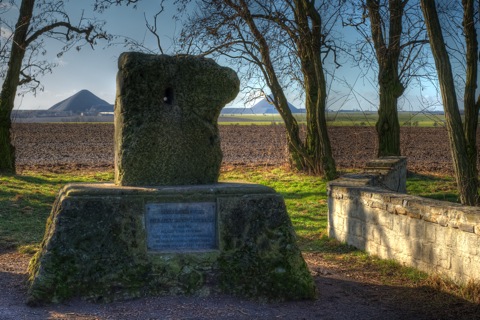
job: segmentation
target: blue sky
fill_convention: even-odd
[[[83,47],[79,52],[72,50],[64,54],[60,59],[55,58],[61,44],[50,41],[47,48],[49,58],[58,62],[59,66],[54,69],[52,74],[47,75],[42,78],[44,92],[37,92],[36,96],[27,93],[24,97],[16,97],[16,108],[25,109],[46,109],[58,102],[69,97],[82,89],[86,89],[110,103],[114,103],[116,85],[115,80],[118,56],[127,49],[121,46],[110,47],[104,48],[108,44],[100,42],[93,50],[87,46]],[[145,14],[149,20],[159,8],[159,1],[140,1],[137,9],[124,6],[113,6],[102,14],[92,11],[93,0],[71,0],[66,2],[66,7],[72,18],[72,22],[76,22],[75,15],[79,15],[84,10],[84,16],[95,16],[107,22],[105,28],[109,33],[127,36],[139,40],[144,39],[151,47],[155,47],[154,39],[149,34],[145,26]],[[374,80],[371,76],[370,79],[357,79],[355,88],[362,94],[356,98],[351,95],[347,98],[341,98],[348,90],[344,88],[336,88],[336,95],[331,94],[329,98],[337,104],[332,108],[375,110],[378,99]],[[175,11],[174,7],[167,7],[159,18],[159,28],[164,48],[168,49],[171,45],[171,39],[181,30],[181,25],[171,18]],[[406,96],[410,98],[399,102],[403,109],[408,111],[415,108],[414,104],[418,101],[419,88],[407,90]],[[360,71],[345,64],[344,66],[336,71],[336,76],[347,78],[351,83],[355,82]],[[302,101],[296,100],[293,96],[289,98],[296,107],[303,107]],[[243,103],[237,100],[229,106],[242,107]],[[15,20],[18,13],[15,9],[10,12]],[[432,95],[432,92],[427,92],[422,95]]]
[[[107,42],[100,42],[92,49],[88,46],[84,46],[80,51],[70,50],[60,58],[55,57],[61,45],[57,41],[49,40],[47,48],[49,58],[59,64],[52,73],[41,78],[44,88],[44,92],[37,92],[36,96],[28,94],[23,97],[16,97],[16,108],[27,109],[45,109],[83,89],[87,89],[99,97],[109,102],[114,103],[116,85],[115,80],[117,69],[117,60],[119,55],[128,49],[118,46],[106,48]],[[83,8],[85,16],[95,16],[106,21],[105,29],[112,34],[122,35],[137,39],[142,39],[147,35],[144,17],[144,12],[151,13],[156,12],[159,7],[157,1],[143,1],[136,10],[131,7],[119,6],[114,6],[102,14],[94,13],[91,6],[93,1],[73,0],[66,3],[67,10],[72,16],[79,15]],[[160,20],[161,32],[166,49],[170,46],[170,39],[174,36],[175,24],[167,10]],[[153,40],[150,36],[145,39],[151,41],[153,46]],[[11,12],[17,14],[17,10]],[[78,20],[72,19],[72,23]]]

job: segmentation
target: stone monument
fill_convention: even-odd
[[[115,184],[69,184],[60,190],[47,223],[46,232],[40,249],[30,262],[28,304],[62,301],[75,296],[96,301],[113,301],[149,295],[193,294],[206,295],[212,292],[221,292],[261,299],[310,299],[315,297],[315,285],[295,241],[295,235],[282,197],[272,189],[261,185],[237,183],[217,183],[221,158],[217,121],[221,108],[238,94],[239,81],[235,73],[208,59],[190,56],[160,56],[137,53],[125,53],[120,56],[115,111]]]
[[[119,58],[119,72],[117,78],[117,97],[115,111],[115,182],[119,185],[184,185],[217,183],[222,157],[217,122],[221,109],[238,94],[239,81],[235,72],[228,68],[221,67],[211,59],[201,59],[190,56],[156,56],[137,53],[126,53]]]

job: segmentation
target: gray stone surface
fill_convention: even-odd
[[[258,299],[277,299],[284,300],[311,299],[315,298],[315,286],[307,266],[296,244],[296,238],[282,197],[270,188],[258,185],[221,183],[209,185],[163,187],[150,188],[117,186],[112,184],[71,184],[64,187],[59,194],[47,223],[47,229],[40,249],[31,261],[29,268],[30,281],[29,304],[62,301],[76,296],[95,301],[108,301],[128,299],[141,296],[186,294],[207,295],[213,292],[223,292]],[[183,204],[216,203],[218,248],[200,251],[193,248],[170,252],[148,250],[148,238],[145,226],[146,211],[150,204],[177,204],[179,209]],[[193,212],[176,213],[189,215]]]
[[[411,266],[430,273],[436,273],[449,278],[460,284],[466,284],[470,281],[480,282],[480,231],[480,209],[476,207],[469,207],[454,203],[422,198],[401,193],[396,186],[403,185],[402,181],[406,180],[406,171],[401,163],[405,161],[401,157],[398,164],[393,159],[372,161],[367,174],[348,175],[329,183],[328,190],[328,228],[329,236],[384,259],[393,259],[407,266]]]
[[[132,52],[121,54],[119,61],[119,70],[117,76],[117,92],[115,106],[115,184],[130,186],[207,184],[217,182],[222,158],[217,121],[221,109],[236,96],[239,90],[239,79],[233,70],[220,66],[210,59],[184,55],[175,56],[159,55],[150,55]]]
[[[391,191],[406,193],[407,160],[407,157],[401,157],[392,156],[388,157],[382,157],[369,161],[365,166],[364,172],[372,175],[375,177],[374,184],[382,187]]]

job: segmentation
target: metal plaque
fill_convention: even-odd
[[[217,249],[217,234],[216,203],[202,202],[200,203],[151,203],[146,205],[146,211],[145,220],[147,239],[147,249],[151,251],[196,251]]]

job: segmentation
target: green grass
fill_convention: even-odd
[[[251,124],[260,125],[283,124],[283,120],[279,114],[252,115],[234,114],[232,115],[226,114],[220,116],[219,121],[219,125],[253,125]],[[306,118],[304,114],[294,116],[299,123],[305,123]]]
[[[38,245],[42,238],[45,230],[45,223],[49,214],[57,192],[64,185],[71,182],[87,182],[111,180],[113,175],[105,173],[87,173],[78,175],[44,174],[33,172],[26,172],[22,175],[10,176],[0,176],[0,249],[16,247]]]
[[[298,173],[294,173],[278,168],[272,169],[268,169],[248,168],[250,169],[228,171],[222,174],[222,179],[228,181],[246,181],[270,186],[283,195],[289,213],[299,239],[299,243],[303,250],[317,250],[325,245],[327,225],[327,208],[326,181],[317,177],[310,176]]]
[[[298,238],[298,244],[303,252],[313,252],[322,254],[322,258],[333,262],[338,265],[344,265],[350,270],[369,270],[374,273],[378,280],[387,285],[400,285],[406,281],[412,285],[428,280],[428,275],[414,268],[405,267],[392,260],[384,260],[373,257],[364,252],[327,237],[328,210],[327,206],[326,181],[313,176],[293,172],[279,168],[269,169],[247,168],[227,171],[222,174],[222,179],[229,181],[244,181],[266,185],[272,187],[284,197],[286,205]],[[455,185],[450,177],[439,178],[416,175],[412,175],[407,184],[409,190],[413,194],[441,199],[441,192],[454,194]],[[430,184],[429,189],[425,188],[425,184]],[[427,183],[422,182],[422,178],[426,179]],[[435,193],[432,190],[442,190]]]
[[[378,116],[376,111],[370,111],[366,112],[326,112],[327,126],[374,126],[377,120]],[[218,120],[220,125],[262,125],[283,124],[283,120],[279,114],[262,114],[258,115],[248,114],[222,114]],[[445,115],[412,112],[398,112],[399,124],[404,127],[427,127],[444,126]],[[60,121],[42,123],[54,123],[71,124],[75,125],[82,124],[112,124],[112,122],[90,122]],[[306,124],[306,114],[295,114],[294,116],[299,124]]]
[[[21,175],[0,177],[0,201],[2,205],[0,209],[0,247],[14,247],[38,244],[42,238],[46,219],[50,211],[57,192],[64,185],[71,182],[100,182],[113,180],[113,173],[109,172],[100,173],[62,174],[52,174],[33,172],[25,172]],[[317,177],[296,173],[280,168],[257,168],[230,169],[222,173],[221,180],[228,181],[244,181],[266,185],[271,187],[284,196],[287,208],[298,237],[298,241],[303,251],[320,251],[326,253],[347,253],[353,251],[351,247],[342,245],[327,237],[327,206],[326,181]],[[408,193],[443,200],[457,201],[457,197],[454,179],[447,177],[436,177],[411,174],[407,182]]]
[[[370,112],[355,112],[339,113],[331,112],[327,113],[327,123],[332,126],[374,126],[378,117],[377,112],[368,111]],[[445,119],[443,115],[412,112],[399,112],[398,115],[400,125],[406,127],[426,127],[443,126],[444,121]]]
[[[242,126],[255,125],[270,125],[283,124],[283,122],[277,121],[269,121],[271,122],[265,121],[254,121],[247,120],[243,121],[237,121],[239,122],[233,121],[223,121],[219,122],[219,125],[238,125]]]
[[[348,272],[356,271],[387,285],[418,286],[436,282],[423,273],[415,269],[404,267],[393,261],[378,259],[352,247],[327,237],[327,206],[326,181],[317,177],[296,173],[280,168],[257,168],[227,169],[221,175],[221,181],[242,181],[262,184],[272,187],[284,197],[289,214],[298,237],[298,244],[303,252],[321,255],[322,259]],[[45,230],[45,224],[58,190],[69,182],[104,182],[113,180],[113,173],[109,172],[58,174],[51,174],[35,172],[25,172],[21,175],[0,177],[0,250],[17,248],[20,252],[33,253],[37,249]],[[407,184],[408,193],[445,200],[456,200],[455,183],[451,178],[426,176],[410,174]],[[453,287],[448,292],[462,296],[465,289]],[[467,291],[474,293],[478,291],[478,285]],[[478,295],[474,295],[471,301],[478,299]],[[447,287],[438,285],[440,289]]]
[[[455,180],[453,177],[445,176],[434,176],[418,174],[409,173],[409,176],[407,180],[407,193],[419,196],[438,200],[454,202],[459,202],[459,198]]]
[[[367,112],[330,112],[326,113],[327,121],[328,126],[374,126],[377,120],[378,116],[376,111],[371,111]],[[250,125],[254,124],[259,125],[284,124],[282,119],[279,114],[270,115],[240,115],[242,114],[230,115],[226,114],[221,116],[219,119],[219,125]],[[443,126],[445,119],[443,115],[412,112],[399,112],[398,114],[400,126],[409,127],[428,127]],[[306,114],[299,114],[294,116],[300,124],[306,122]]]

